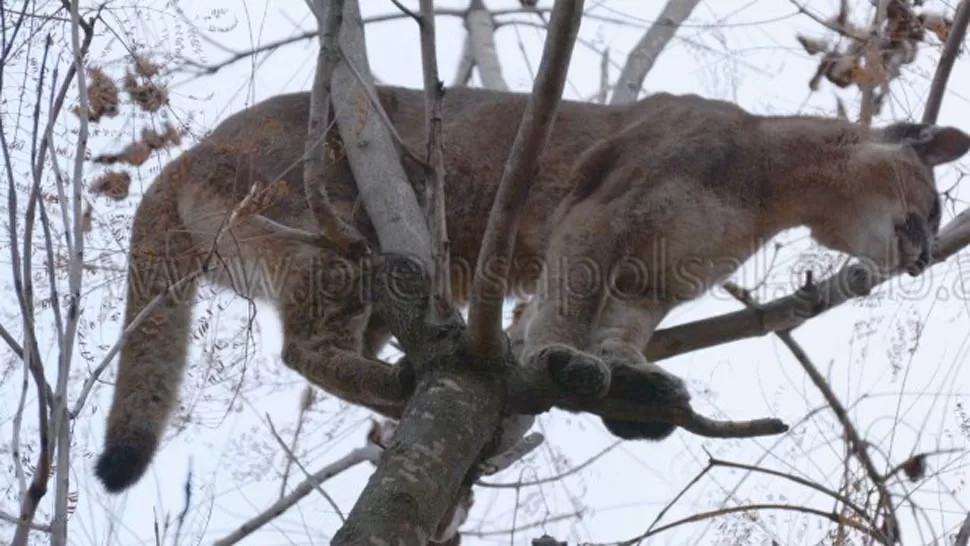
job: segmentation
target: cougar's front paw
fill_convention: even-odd
[[[532,354],[525,365],[547,370],[553,379],[562,389],[571,394],[582,397],[601,398],[609,392],[611,381],[610,369],[601,359],[568,346],[560,344],[546,346]]]
[[[683,380],[652,363],[645,362],[637,365],[617,364],[612,369],[612,386],[608,394],[612,397],[657,406],[685,407],[689,405],[690,395]],[[623,421],[603,418],[603,423],[610,432],[620,438],[628,440],[662,440],[671,435],[677,426],[668,423]]]

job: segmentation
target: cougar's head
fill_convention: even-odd
[[[940,227],[941,203],[933,171],[935,166],[957,160],[970,149],[970,136],[958,129],[918,123],[899,122],[869,131],[868,140],[861,142],[845,173],[850,179],[849,197],[835,204],[832,213],[833,224],[817,235],[822,243],[867,261],[886,272],[905,271],[912,276],[920,275],[932,262],[932,248]]]

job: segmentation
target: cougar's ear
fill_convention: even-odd
[[[951,162],[963,156],[970,148],[970,136],[959,129],[952,127],[942,127],[931,124],[926,124],[901,122],[887,126],[881,130],[883,141],[898,143],[913,148],[925,164],[931,167]]]

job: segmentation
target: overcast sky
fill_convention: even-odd
[[[304,382],[281,363],[279,325],[271,308],[258,306],[252,339],[238,334],[249,318],[247,305],[223,292],[198,305],[197,316],[216,312],[219,321],[195,343],[183,404],[192,409],[191,420],[169,428],[166,441],[145,477],[125,495],[108,498],[92,474],[94,457],[99,451],[111,388],[97,389],[86,416],[77,423],[72,481],[81,493],[71,524],[71,544],[154,544],[153,514],[174,516],[183,508],[185,476],[191,465],[193,490],[186,530],[208,545],[277,500],[283,456],[268,432],[265,415],[290,439]],[[738,342],[665,360],[661,365],[687,379],[697,410],[713,417],[739,419],[776,416],[797,427],[784,436],[741,440],[708,440],[679,431],[662,444],[622,443],[583,470],[555,483],[517,489],[476,489],[477,500],[465,530],[487,534],[481,538],[466,535],[462,544],[525,544],[546,531],[560,540],[604,542],[624,539],[642,533],[662,508],[708,463],[704,448],[718,458],[777,469],[838,487],[844,456],[835,422],[825,410],[803,424],[803,417],[825,403],[783,345],[771,336]],[[829,312],[794,333],[847,406],[860,431],[896,464],[917,451],[967,446],[970,430],[960,428],[960,405],[970,374],[962,367],[967,355],[966,252],[919,278],[891,281],[870,298]],[[645,82],[645,90],[696,94],[733,101],[757,113],[834,115],[834,87],[826,81],[815,94],[807,87],[816,65],[794,39],[796,32],[828,36],[790,2],[774,0],[722,0],[703,2],[661,56]],[[203,131],[237,110],[276,94],[309,89],[315,63],[316,42],[307,41],[202,78],[174,77],[169,116],[192,119],[192,127]],[[586,1],[588,13],[628,20],[628,26],[585,18],[569,72],[564,98],[587,100],[599,89],[601,51],[609,48],[613,81],[626,55],[664,3],[628,0]],[[242,50],[310,28],[313,21],[303,2],[233,1],[206,4],[181,3],[188,19],[202,29],[225,30],[206,35],[231,50]],[[554,411],[540,418],[536,426],[548,441],[522,464],[488,479],[493,482],[531,480],[563,472],[615,442],[596,417]],[[803,503],[830,512],[833,503],[813,491],[772,478],[719,468],[709,473],[665,515],[664,522],[714,508],[750,503]],[[651,539],[648,544],[743,543],[734,531],[760,545],[769,537],[781,544],[815,544],[830,527],[828,522],[798,514],[762,512],[752,518],[730,517],[680,528]],[[931,459],[931,471],[941,473],[910,489],[920,517],[919,532],[908,507],[901,511],[907,543],[931,543],[933,532],[954,531],[970,504],[963,453]],[[783,246],[757,255],[734,279],[764,300],[785,295],[797,288],[807,268],[820,274],[840,264],[838,255],[820,254],[802,229],[778,237]],[[370,414],[321,395],[296,451],[310,472],[363,444]],[[414,22],[404,19],[366,28],[372,73],[384,83],[421,87],[419,40]],[[333,508],[316,493],[250,537],[243,544],[326,544],[341,523]],[[157,51],[170,52],[183,42],[186,55],[216,63],[230,54],[205,41],[194,43],[163,1],[124,20],[111,20]],[[117,338],[124,283],[117,275],[85,278],[92,288],[85,301],[87,348],[99,355]],[[496,36],[505,79],[515,91],[529,91],[545,34],[534,26],[503,26]],[[879,121],[918,118],[940,48],[934,40],[905,71]],[[969,132],[968,63],[958,60],[939,120]],[[450,84],[465,35],[460,17],[440,17],[437,22],[441,78]],[[664,327],[737,309],[741,306],[721,290],[673,312]],[[323,485],[346,515],[373,468],[364,463]],[[969,161],[937,169],[938,185],[957,199],[944,211],[944,223],[964,208],[968,191],[956,183]],[[129,203],[95,202],[98,213],[130,212],[166,157],[164,153],[139,170]],[[9,438],[20,372],[0,383],[0,437]],[[396,10],[388,0],[361,0],[364,17]],[[120,44],[103,41],[93,48],[95,59],[120,59]],[[124,144],[125,136],[94,137],[92,151]],[[838,1],[810,2],[815,13],[834,14]],[[954,1],[927,0],[927,7],[952,14]],[[486,0],[491,9],[515,8],[517,0]],[[130,133],[141,125],[129,119],[110,122]],[[100,254],[125,265],[118,245]],[[7,270],[0,272],[5,301],[12,297]],[[843,91],[849,112],[857,110],[857,93]],[[467,0],[437,1],[439,7],[463,8]],[[5,462],[0,465],[0,484],[14,478]],[[292,468],[290,484],[303,480],[302,470]],[[513,522],[531,527],[509,535]],[[13,534],[9,526],[0,526],[0,540]],[[225,345],[213,353],[212,341],[219,338]],[[210,374],[228,381],[206,381]]]

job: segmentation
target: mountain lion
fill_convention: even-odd
[[[588,396],[618,396],[642,401],[682,403],[690,398],[681,379],[646,361],[642,353],[654,329],[672,307],[697,297],[730,274],[777,232],[806,225],[819,243],[888,269],[904,269],[915,276],[929,265],[931,243],[940,223],[940,205],[932,167],[960,158],[970,146],[970,137],[959,130],[901,122],[876,130],[840,120],[806,116],[758,116],[724,101],[660,93],[622,107],[562,100],[519,228],[508,282],[508,296],[536,294],[522,317],[523,365],[544,367],[560,384],[579,385]],[[289,226],[315,232],[317,223],[306,207],[301,166],[310,96],[307,92],[273,97],[227,118],[213,132],[166,166],[144,195],[133,218],[125,325],[168,286],[203,266],[205,279],[275,306],[283,322],[283,362],[327,393],[397,419],[410,391],[395,367],[375,358],[391,336],[375,303],[367,296],[361,264],[320,248],[272,237],[257,224],[244,220],[223,233],[228,215],[257,181],[262,186],[259,214]],[[103,450],[95,472],[109,492],[121,492],[138,481],[150,464],[178,398],[186,363],[191,312],[196,290],[194,281],[182,284],[133,331],[123,346]],[[466,302],[487,218],[529,95],[454,87],[445,93],[442,107],[448,226],[455,300]],[[340,136],[330,131],[327,191],[338,212],[378,249],[375,231],[361,206]],[[420,90],[378,86],[378,97],[404,143],[419,150],[425,143],[424,96]],[[609,431],[622,438],[664,439],[674,426],[604,420]],[[421,168],[404,162],[413,181],[423,180]],[[582,377],[603,378],[584,385]]]

